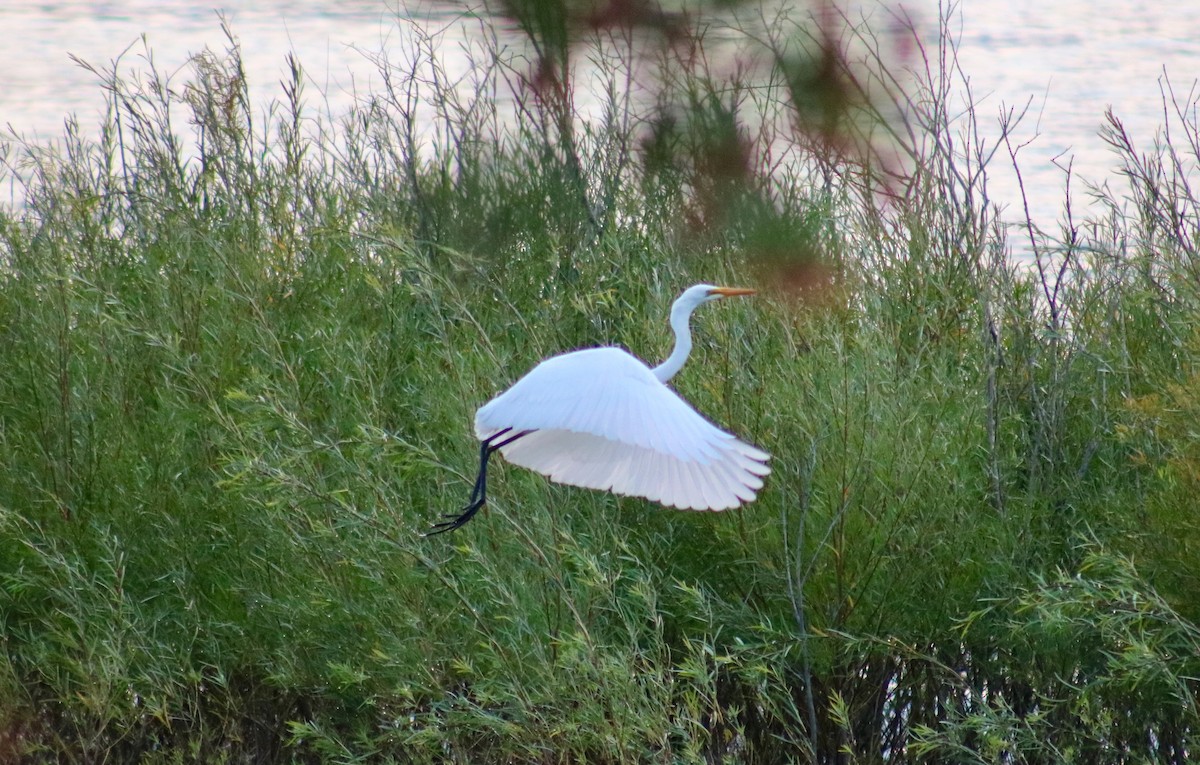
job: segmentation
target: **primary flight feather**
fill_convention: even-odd
[[[690,315],[700,305],[727,297],[754,294],[753,290],[700,284],[685,290],[672,306],[670,321],[676,340],[671,356],[653,369],[620,348],[604,347],[571,352],[547,359],[476,412],[475,431],[481,442],[479,471],[469,505],[432,529],[431,535],[461,527],[486,503],[487,462],[496,449],[510,462],[540,472],[556,482],[644,498],[680,509],[725,510],[753,500],[769,471],[769,455],[713,425],[665,384],[686,362],[691,349]]]

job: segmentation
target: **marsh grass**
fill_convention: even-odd
[[[935,57],[906,103],[904,186],[851,161],[753,165],[754,193],[735,193],[749,217],[717,217],[701,159],[727,147],[748,101],[712,99],[738,84],[692,80],[691,116],[650,142],[617,97],[600,124],[577,125],[529,90],[501,56],[485,57],[468,87],[444,81],[430,40],[407,64],[381,61],[386,85],[340,122],[307,113],[300,64],[294,60],[284,102],[255,113],[232,33],[227,51],[199,55],[182,81],[96,69],[111,108],[96,140],[71,123],[58,151],[17,142],[6,148],[10,172],[24,180],[25,207],[0,216],[0,335],[6,371],[0,379],[0,591],[4,660],[0,665],[0,755],[29,761],[776,762],[792,761],[1183,762],[1194,747],[1197,662],[1196,389],[1196,121],[1188,103],[1165,93],[1172,128],[1147,152],[1111,116],[1107,138],[1132,195],[1094,190],[1106,213],[1032,238],[1033,265],[1012,262],[1005,228],[986,199],[986,166],[1005,150],[947,118],[949,55]],[[640,501],[562,487],[497,463],[487,511],[459,533],[429,540],[418,533],[464,500],[474,472],[473,409],[543,357],[565,349],[616,342],[649,359],[666,353],[665,309],[683,285],[776,274],[796,254],[820,253],[828,280],[800,301],[789,288],[697,316],[697,352],[677,387],[696,407],[774,454],[770,485],[753,506],[717,516],[667,512]],[[497,114],[500,91],[515,99],[515,123]],[[786,114],[788,101],[747,92]]]

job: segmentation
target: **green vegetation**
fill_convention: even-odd
[[[979,170],[987,152],[948,122],[948,73],[914,79],[901,123],[833,91],[799,106],[796,54],[781,50],[771,87],[750,88],[692,68],[668,69],[656,111],[638,114],[616,94],[593,123],[574,120],[569,91],[537,88],[500,60],[476,70],[475,89],[447,85],[425,46],[408,70],[389,68],[388,86],[342,122],[306,115],[298,63],[285,102],[263,116],[251,107],[236,48],[196,58],[186,83],[100,71],[112,105],[98,142],[71,128],[58,149],[11,143],[6,159],[24,181],[25,208],[0,213],[0,690],[0,758],[34,761],[257,762],[1183,762],[1196,747],[1200,642],[1199,251],[1200,204],[1188,183],[1200,143],[1194,109],[1173,111],[1170,140],[1136,149],[1113,116],[1108,136],[1132,194],[1098,193],[1102,216],[1065,215],[1060,236],[1031,235],[1027,262],[1012,258]],[[701,411],[772,453],[774,472],[758,502],[737,512],[698,515],[557,485],[496,461],[487,511],[455,534],[424,540],[418,532],[466,501],[476,464],[472,411],[547,354],[610,342],[653,360],[667,352],[666,309],[681,288],[701,280],[777,288],[697,316],[697,352],[676,385]],[[617,92],[628,59],[601,61]],[[511,83],[512,121],[493,96]]]

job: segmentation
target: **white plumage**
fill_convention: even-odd
[[[730,296],[754,294],[751,290],[699,284],[687,290],[673,303],[670,322],[677,340],[669,358],[654,369],[619,348],[605,347],[572,352],[547,359],[476,412],[475,430],[481,444],[480,467],[470,505],[433,528],[430,533],[449,531],[464,525],[486,502],[487,459],[497,448],[509,462],[540,472],[556,482],[645,498],[679,509],[726,510],[754,500],[767,474],[769,455],[711,424],[665,384],[687,360],[691,348],[690,315],[698,305]]]
[[[645,498],[679,509],[725,510],[753,500],[768,472],[768,455],[714,426],[661,381],[642,362],[619,348],[595,348],[561,355],[542,362],[518,382],[478,410],[475,421],[476,434],[482,441],[506,429],[533,432],[499,449],[507,461],[539,472],[560,483]]]

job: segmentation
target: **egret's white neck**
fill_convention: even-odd
[[[672,352],[666,360],[651,370],[658,380],[665,383],[675,375],[682,367],[686,361],[692,348],[692,342],[689,324],[691,314],[697,304],[686,304],[678,300],[672,307],[670,318],[670,325],[675,334],[675,344]]]

